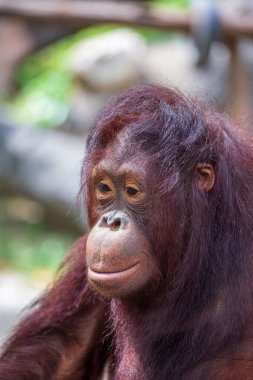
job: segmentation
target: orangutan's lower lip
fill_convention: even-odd
[[[136,263],[131,266],[125,269],[115,272],[105,272],[99,271],[92,269],[89,266],[88,271],[88,276],[90,280],[95,281],[103,282],[116,280],[118,279],[122,280],[125,277],[127,277],[134,273],[138,270],[138,264],[140,263]]]

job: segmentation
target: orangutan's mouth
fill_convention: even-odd
[[[90,280],[94,281],[105,282],[110,281],[108,282],[114,281],[121,280],[134,274],[138,271],[139,266],[139,262],[135,263],[129,267],[121,270],[115,271],[105,271],[102,269],[98,269],[100,270],[88,268],[88,276]]]

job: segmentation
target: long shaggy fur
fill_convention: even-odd
[[[98,325],[91,338],[88,353],[79,356],[71,376],[75,379],[96,379],[110,354],[115,380],[164,380],[212,380],[249,380],[253,378],[253,366],[246,361],[236,367],[232,361],[252,322],[252,288],[253,198],[253,160],[252,139],[244,136],[232,126],[229,120],[173,89],[152,85],[136,87],[118,94],[98,116],[91,129],[87,144],[87,155],[83,167],[81,193],[86,198],[90,224],[94,224],[91,172],[121,131],[125,130],[133,148],[143,152],[148,160],[148,184],[154,190],[155,196],[145,214],[136,216],[136,222],[141,225],[153,248],[153,254],[160,270],[160,279],[144,294],[131,301],[117,299],[107,303],[94,294],[85,278],[84,253],[85,239],[81,241],[70,255],[71,264],[67,261],[66,272],[54,286],[35,306],[35,311],[21,325],[7,346],[0,363],[0,378],[4,380],[54,379],[63,356],[71,345],[82,346],[79,336],[80,325],[86,330],[92,310],[98,309]],[[196,178],[196,167],[198,163],[209,163],[215,168],[215,185],[209,193],[198,188]],[[253,351],[251,343],[245,351]]]

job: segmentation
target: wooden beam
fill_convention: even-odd
[[[75,0],[68,1],[28,0],[16,1],[18,0],[0,0],[0,16],[11,17],[16,17],[32,23],[53,24],[63,25],[74,30],[78,30],[88,25],[105,24],[111,23],[127,25],[152,27],[164,30],[185,33],[191,33],[193,18],[191,13],[164,11],[153,9],[145,5],[128,2],[120,2],[92,0],[85,1]],[[233,39],[241,37],[246,37],[253,38],[253,17],[250,15],[232,15],[220,14],[222,33],[225,39]]]
[[[224,34],[225,38],[231,39],[235,39],[240,37],[253,38],[253,19],[252,14],[248,15],[244,14],[240,14],[236,13],[238,14],[229,14],[231,15],[221,14],[220,17],[221,24],[222,30],[223,35]]]
[[[156,28],[181,32],[189,32],[191,26],[190,15],[179,12],[175,13],[150,10],[147,6],[129,2],[122,2],[118,3],[111,1],[84,1],[76,0],[66,1],[26,0],[19,1],[13,0],[0,0],[0,16],[22,18],[29,22],[34,22],[48,24],[58,24],[77,29],[91,25],[103,23],[112,23],[128,25],[154,27]]]

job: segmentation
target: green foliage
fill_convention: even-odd
[[[50,273],[54,272],[61,260],[68,251],[69,247],[77,238],[77,234],[64,231],[60,231],[49,226],[45,221],[44,209],[42,205],[27,198],[12,196],[4,196],[0,194],[0,268],[8,268],[31,273],[36,269],[41,269],[49,271]]]
[[[5,267],[28,273],[38,268],[49,270],[51,272],[55,271],[59,263],[67,252],[74,240],[74,236],[62,232],[50,230],[45,224],[13,223],[1,225],[0,246],[0,267]]]
[[[169,33],[161,30],[144,27],[136,27],[135,30],[137,32],[146,40],[147,44],[154,44],[160,42],[165,41],[171,38],[172,37],[172,33]]]
[[[176,8],[180,8],[184,9],[185,8],[189,5],[189,1],[187,0],[152,0],[153,3],[156,3],[160,5],[164,5],[168,7]]]
[[[47,70],[29,80],[15,100],[13,106],[15,113],[15,119],[29,125],[36,124],[46,128],[47,127],[56,126],[62,124],[67,117],[69,108],[68,101],[69,95],[71,88],[71,82],[70,75],[66,72],[59,70]]]

